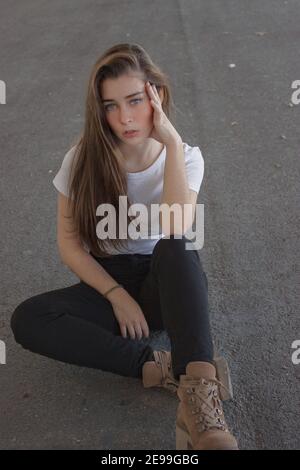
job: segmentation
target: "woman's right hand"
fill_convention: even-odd
[[[107,297],[111,303],[116,317],[119,324],[122,336],[125,338],[127,337],[127,330],[131,339],[141,339],[145,334],[145,337],[149,337],[149,328],[142,310],[139,305],[131,295],[123,288],[119,288],[112,291]]]

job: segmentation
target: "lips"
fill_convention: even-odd
[[[128,139],[136,137],[139,133],[139,131],[137,130],[133,131],[133,130],[129,131],[123,133],[123,137],[126,139]]]
[[[127,131],[126,131],[122,134],[126,135],[129,135],[133,133],[138,132],[138,130],[129,130]]]

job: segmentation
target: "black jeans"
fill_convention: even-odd
[[[207,278],[202,266],[197,250],[185,250],[186,237],[175,239],[173,235],[158,240],[151,255],[133,254],[115,254],[111,259],[96,258],[112,277],[125,288],[128,292],[140,305],[150,330],[165,330],[170,338],[174,375],[178,379],[180,374],[185,374],[185,367],[189,361],[213,361],[213,346],[209,324]],[[26,349],[66,363],[95,368],[125,376],[142,377],[142,365],[153,354],[150,345],[136,339],[122,337],[111,303],[92,287],[82,281],[75,285],[39,294],[27,299],[17,306],[11,318],[11,325],[16,341]]]

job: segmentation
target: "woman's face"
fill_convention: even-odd
[[[101,91],[102,102],[105,110],[105,114],[108,124],[115,135],[123,142],[127,144],[132,145],[139,143],[149,137],[153,128],[153,109],[149,97],[145,88],[145,82],[139,78],[134,73],[130,73],[115,79],[106,79],[102,82]],[[125,130],[136,130],[139,132],[134,136],[129,138],[124,135]]]

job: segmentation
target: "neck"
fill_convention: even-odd
[[[137,168],[137,170],[145,165],[149,164],[156,159],[163,149],[164,145],[152,138],[148,138],[144,141],[135,145],[129,145],[122,142],[119,146],[120,150],[125,161],[125,165],[128,171]]]

